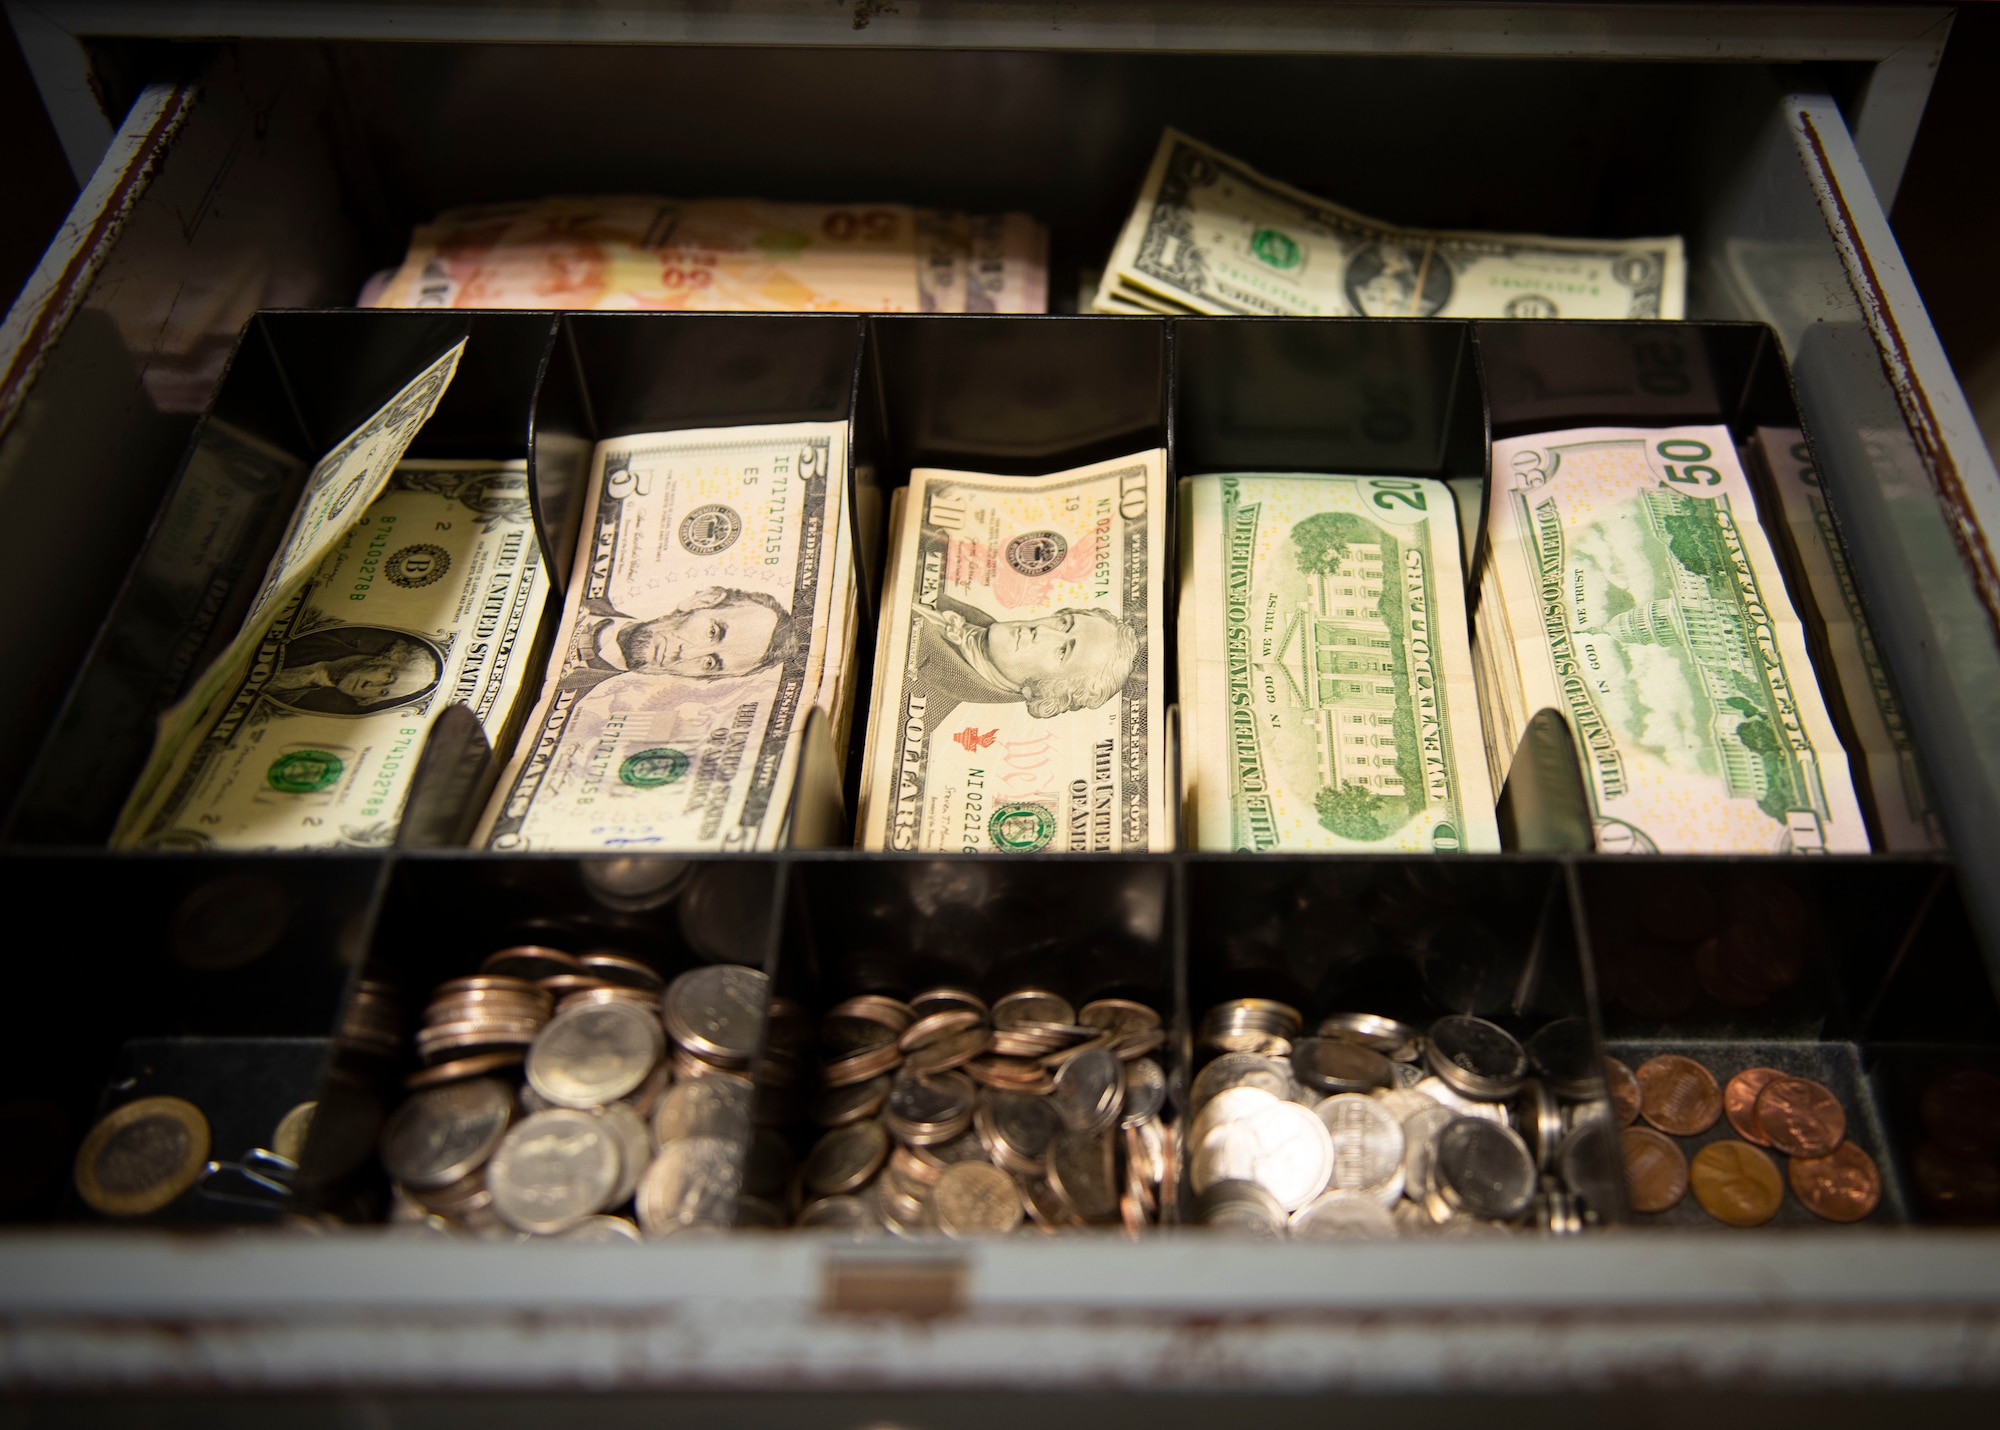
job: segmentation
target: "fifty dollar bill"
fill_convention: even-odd
[[[1464,606],[1460,545],[1452,491],[1442,482],[1405,478],[1225,473],[1184,481],[1180,642],[1181,711],[1188,828],[1197,848],[1374,851],[1498,851],[1500,844],[1483,750]]]
[[[1683,309],[1684,255],[1680,237],[1592,240],[1516,234],[1404,230],[1368,218],[1264,176],[1225,154],[1169,129],[1164,135],[1102,280],[1095,308],[1104,312],[1177,311],[1293,316],[1600,318],[1680,318]]]
[[[1118,851],[1173,847],[1173,802],[1166,785],[1162,662],[1165,453],[1155,451],[1034,479],[922,469],[912,472],[890,558],[858,831],[863,847],[952,852]]]

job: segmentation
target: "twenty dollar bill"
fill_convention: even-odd
[[[864,848],[960,852],[1123,851],[1173,848],[1172,796],[1166,788],[1162,648],[1164,575],[1165,453],[1153,451],[1035,479],[928,470],[913,471],[889,562],[858,830]]]
[[[1483,750],[1464,606],[1460,545],[1453,492],[1442,482],[1406,478],[1225,473],[1184,481],[1180,642],[1181,711],[1188,825],[1195,848],[1248,850],[1497,851],[1500,846]]]

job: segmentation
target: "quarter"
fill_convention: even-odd
[[[938,1229],[950,1238],[1001,1235],[1013,1230],[1023,1219],[1022,1193],[1011,1175],[987,1163],[965,1162],[948,1167],[932,1190],[931,1201]]]
[[[607,1206],[620,1176],[620,1151],[615,1131],[593,1112],[561,1107],[531,1115],[508,1132],[486,1168],[486,1186],[492,1195],[494,1212],[517,1230],[546,1235],[562,1231]]]
[[[384,1167],[394,1179],[418,1191],[449,1187],[486,1163],[508,1129],[514,1098],[505,1084],[483,1077],[420,1090],[407,1099],[390,1118],[382,1133],[381,1152]]]
[[[527,1080],[537,1093],[557,1107],[594,1108],[622,1097],[640,1087],[664,1052],[665,1039],[658,1019],[624,1002],[573,1006],[554,1017],[535,1040],[527,1056]]]

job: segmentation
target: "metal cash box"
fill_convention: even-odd
[[[673,968],[717,958],[760,966],[815,1011],[847,990],[958,979],[998,992],[1029,970],[1076,997],[1123,987],[1169,1015],[1173,1098],[1185,1100],[1192,1021],[1217,997],[1290,996],[1312,1017],[1353,1004],[1423,1022],[1447,969],[1472,978],[1499,1017],[1586,1016],[1602,1047],[1796,1059],[1838,1086],[1889,1187],[1874,1221],[1937,1221],[1908,1183],[1922,1084],[1934,1068],[1994,1060],[2000,1025],[1977,946],[1991,891],[1940,856],[1768,861],[1523,856],[1353,860],[1209,855],[942,860],[823,851],[700,861],[676,903],[638,913],[594,899],[580,860],[423,851],[314,857],[114,855],[87,849],[109,822],[158,708],[200,660],[147,634],[151,574],[198,592],[190,608],[223,634],[287,507],[274,491],[194,582],[168,569],[142,517],[186,487],[203,410],[310,458],[440,344],[469,334],[467,364],[423,441],[433,454],[530,456],[544,541],[566,571],[575,475],[594,438],[667,426],[852,417],[858,490],[892,488],[914,464],[1031,472],[1165,444],[1178,474],[1231,467],[1482,476],[1491,436],[1600,421],[1802,425],[1810,433],[1932,767],[1957,769],[1955,713],[1976,707],[1984,670],[1973,657],[1945,676],[1895,650],[1973,591],[1962,567],[1912,568],[1900,551],[1927,518],[1908,488],[1925,473],[1860,304],[1844,296],[1843,245],[1877,242],[1865,224],[1822,217],[1814,182],[1872,213],[1837,112],[1760,67],[986,52],[618,51],[306,44],[264,37],[194,57],[204,82],[159,135],[158,171],[75,303],[4,439],[10,464],[60,465],[106,506],[106,521],[20,555],[3,609],[45,616],[50,588],[70,607],[15,637],[35,676],[0,744],[11,799],[7,890],[76,910],[78,956],[25,964],[5,1054],[10,1090],[57,1108],[73,1140],[106,1100],[177,1089],[213,1111],[221,1159],[304,1096],[323,1101],[294,1201],[189,1197],[178,1220],[277,1219],[292,1207],[367,1208],[371,1126],[394,1091],[354,1057],[360,981],[424,990],[520,936],[626,939]],[[341,300],[435,207],[577,185],[836,197],[851,191],[1042,212],[1056,224],[1055,292],[1107,247],[1137,161],[1167,119],[1230,143],[1236,105],[1287,115],[1261,159],[1357,205],[1415,220],[1586,231],[1594,224],[1689,232],[1693,324],[1604,325],[1276,320],[259,312],[258,305]],[[1410,1276],[1440,1277],[1461,1306],[1507,1303],[1475,1267],[1496,1254],[1568,1307],[1673,1300],[1613,1235],[1481,1249],[1404,1245],[1353,1254],[1292,1246],[1293,1272],[1246,1248],[1219,1259],[1195,1240],[984,1247],[912,1272],[897,1310],[941,1308],[968,1329],[1003,1311],[1019,1274],[1106,1367],[1130,1366],[1102,1287],[1151,1257],[1135,1312],[1372,1306]],[[1716,899],[1741,877],[1779,881],[1809,910],[1814,956],[1783,996],[1748,1011],[1699,996],[1677,1013],[1622,998],[1603,972],[1626,954],[1631,910]],[[644,1248],[635,1261],[763,1288],[776,1347],[812,1347],[818,1320],[867,1304],[867,1276],[817,1244]],[[1942,1231],[1897,1256],[1952,1326],[1993,1313],[1945,1264],[1994,1252]],[[1394,113],[1388,156],[1341,171],[1338,117],[1287,109],[1283,80]],[[1791,1241],[1753,1232],[1754,1255],[1861,1295],[1827,1266],[1869,1256],[1866,1226]],[[1498,115],[1509,144],[1562,148],[1592,182],[1502,164],[1499,139],[1448,141],[1436,113]],[[588,1292],[539,1247],[518,1295],[671,1312],[672,1297],[629,1303],[624,1271]],[[663,144],[748,80],[777,98],[694,159]],[[1988,789],[1969,773],[1948,807],[1961,869],[1981,869]],[[145,329],[147,296],[200,276],[220,291],[201,323]],[[1584,139],[1564,105],[1503,105],[1528,70],[1617,117]],[[444,1363],[403,1384],[468,1383],[494,1365],[468,1329]],[[395,1317],[410,1301],[391,1275],[371,1298],[327,1300],[317,1314]],[[0,1247],[83,1273],[109,1252],[88,1240]],[[73,1221],[66,1166],[16,1216]],[[831,143],[813,104],[833,94],[874,142]],[[1637,92],[1703,96],[1685,126],[1650,121]],[[634,1380],[659,1384],[715,1372],[654,1348]],[[401,1248],[429,1276],[453,1252],[517,1264],[511,1248]],[[146,1381],[115,1333],[87,1362]],[[1657,189],[1617,180],[1633,154],[1675,177]],[[655,110],[650,128],[593,103],[605,91]],[[985,1361],[958,1339],[943,1373],[976,1380]],[[862,1369],[894,1370],[891,1336],[858,1350]],[[269,273],[230,292],[216,275],[255,260]],[[24,1289],[17,1315],[57,1314],[65,1304]],[[246,1243],[225,1254],[252,1275],[270,1249]],[[39,1360],[21,1373],[51,1385],[74,1373]],[[303,1357],[275,1372],[278,1385],[314,1375]],[[54,1006],[89,1006],[88,1021],[37,1016]],[[336,1239],[304,1254],[371,1255]],[[1552,1349],[1545,1384],[1574,1372]],[[673,78],[642,100],[631,78]]]

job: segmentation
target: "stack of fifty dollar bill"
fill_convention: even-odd
[[[1680,237],[1596,240],[1480,232],[1439,232],[1394,228],[1275,181],[1223,153],[1169,129],[1165,133],[1091,305],[1103,313],[1492,318],[1681,318],[1686,266]]]
[[[853,524],[848,504],[848,430],[843,422],[657,432],[605,440],[596,447],[572,573],[542,694],[480,825],[475,843],[500,850],[768,850],[785,843],[810,712],[825,710],[836,760],[845,745],[858,597]]]
[[[1865,852],[1870,846],[1845,755],[1820,692],[1800,623],[1727,428],[1683,427],[1660,429],[1580,429],[1495,442],[1486,565],[1480,575],[1475,647],[1494,785],[1500,786],[1529,716],[1549,706],[1563,713],[1577,741],[1600,852]]]
[[[296,848],[385,845],[393,841],[431,722],[450,703],[467,705],[491,741],[500,742],[523,695],[550,588],[530,510],[524,461],[402,461],[403,452],[435,408],[456,369],[462,343],[429,367],[313,468],[281,545],[237,636],[162,721],[154,751],[113,832],[114,845],[167,848]]]
[[[1047,233],[1040,224],[1022,214],[981,216],[887,204],[837,206],[744,200],[687,201],[626,196],[570,197],[452,210],[417,228],[401,267],[371,282],[360,303],[372,307],[987,313],[1042,313],[1047,309]]]

